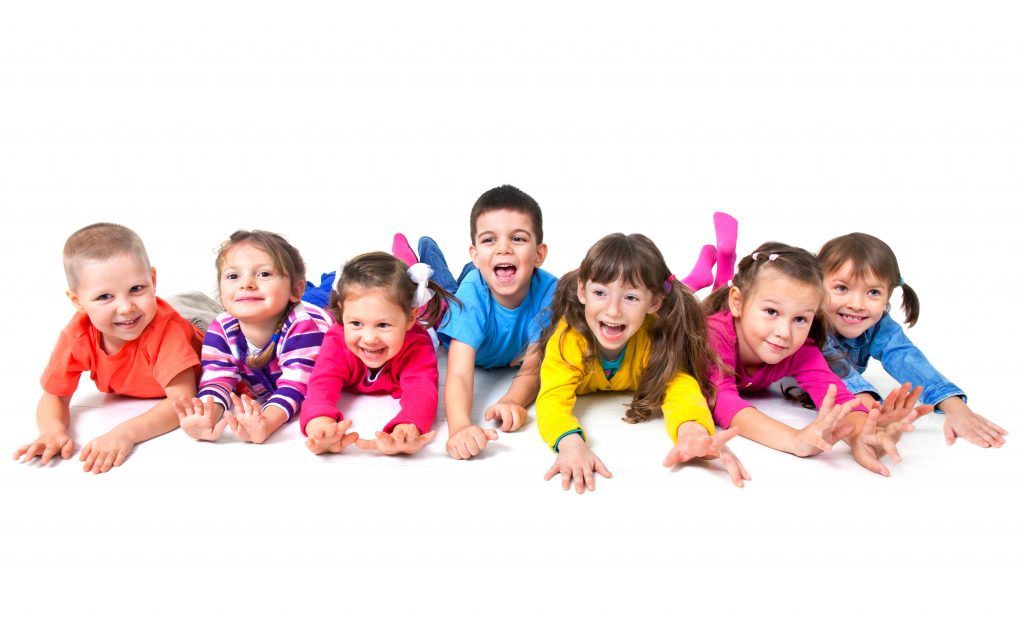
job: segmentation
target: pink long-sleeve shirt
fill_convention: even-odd
[[[712,413],[715,423],[727,429],[738,412],[753,405],[740,397],[740,392],[760,390],[785,377],[793,377],[801,388],[809,394],[816,406],[820,408],[829,384],[836,384],[836,404],[840,405],[855,398],[829,367],[821,352],[810,339],[792,355],[773,365],[765,364],[752,375],[747,374],[739,357],[738,340],[732,315],[726,311],[712,315],[707,319],[709,330],[709,344],[718,354],[724,366],[734,371],[735,375],[724,374],[717,366],[712,366],[710,378],[716,389],[716,395]],[[862,404],[853,410],[867,411]]]
[[[381,367],[376,377],[371,380],[369,369],[345,345],[343,324],[334,324],[326,334],[308,385],[307,395],[300,414],[300,426],[304,435],[310,419],[323,416],[339,420],[343,418],[337,404],[343,390],[359,394],[373,394],[386,393],[401,400],[401,411],[384,427],[383,432],[389,432],[398,424],[414,424],[424,434],[430,431],[436,416],[438,389],[437,357],[430,336],[422,326],[415,324],[406,334],[403,345],[397,354]]]

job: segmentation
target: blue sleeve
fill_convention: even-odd
[[[456,297],[461,301],[462,306],[454,302],[448,303],[448,312],[441,326],[437,331],[439,340],[447,347],[453,338],[477,350],[484,341],[486,308],[481,295],[481,288],[485,294],[487,290],[483,284],[478,271],[474,271],[470,273],[456,292]]]
[[[924,404],[935,405],[951,396],[961,396],[966,402],[966,397],[961,389],[947,379],[933,367],[924,355],[907,337],[902,327],[886,313],[879,323],[879,331],[872,340],[870,346],[871,356],[881,361],[885,371],[900,383],[909,382],[914,386],[923,386],[924,390],[920,400]]]
[[[865,379],[850,359],[842,344],[838,342],[834,334],[828,336],[823,353],[833,373],[841,379],[846,387],[852,394],[869,393],[876,399],[880,399],[880,395],[872,384]]]

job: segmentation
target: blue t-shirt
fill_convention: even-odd
[[[453,338],[476,349],[475,365],[484,368],[509,367],[513,361],[521,357],[531,343],[537,342],[543,329],[550,321],[550,307],[557,280],[555,276],[541,269],[534,269],[528,293],[518,308],[506,309],[495,300],[478,270],[474,270],[467,275],[456,292],[456,297],[463,303],[462,308],[453,302],[438,333],[439,340],[447,347]]]

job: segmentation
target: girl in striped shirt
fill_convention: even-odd
[[[197,440],[216,441],[227,425],[238,438],[248,442],[262,443],[287,421],[298,413],[306,396],[308,382],[326,332],[334,321],[325,311],[300,301],[305,284],[305,265],[299,252],[277,233],[258,231],[235,231],[220,247],[216,261],[220,299],[226,310],[213,321],[204,338],[202,357],[203,372],[196,397],[190,400],[181,397],[175,405],[182,430]]]

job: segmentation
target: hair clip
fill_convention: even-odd
[[[670,293],[672,288],[672,283],[677,280],[675,274],[670,274],[670,275],[663,285],[665,293]]]
[[[899,279],[898,285],[901,286],[905,285],[906,284],[904,278],[901,276]]]
[[[771,253],[767,255],[769,262],[774,262],[781,256],[777,253]],[[752,259],[756,261],[762,253],[756,252],[751,255]]]

